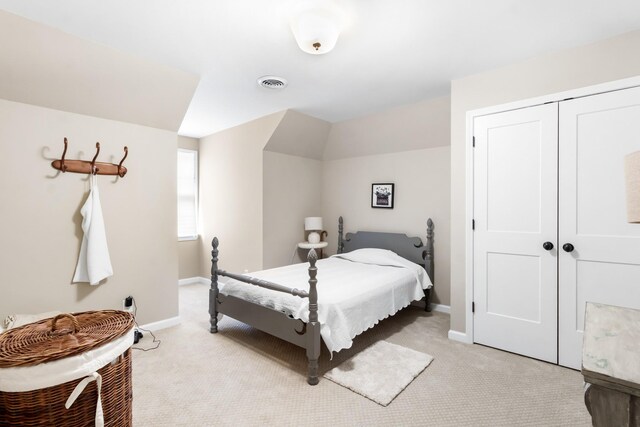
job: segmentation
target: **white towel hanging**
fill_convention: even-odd
[[[90,175],[91,189],[88,197],[81,209],[81,213],[83,217],[82,226],[83,233],[84,233],[77,265],[75,273],[73,278],[73,282],[88,282],[92,285],[97,285],[102,280],[113,275],[113,271],[110,260],[107,244],[106,235],[99,194],[96,175]]]

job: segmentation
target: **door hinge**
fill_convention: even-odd
[[[472,313],[475,313],[475,302],[472,302]]]
[[[475,149],[475,136],[473,136],[472,139],[472,145]]]
[[[475,221],[476,220],[472,219],[472,230],[475,230]]]

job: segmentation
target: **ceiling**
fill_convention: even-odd
[[[1,9],[62,30],[68,33],[199,75],[200,81],[179,132],[183,136],[201,137],[277,111],[292,109],[331,122],[336,122],[377,112],[394,106],[448,94],[451,80],[550,52],[593,42],[640,28],[640,1],[636,0],[446,0],[337,0],[348,20],[334,50],[326,55],[308,55],[298,48],[288,25],[289,12],[297,0],[55,0],[0,0]],[[260,88],[255,80],[262,75],[276,75],[288,79],[289,85],[283,92]]]

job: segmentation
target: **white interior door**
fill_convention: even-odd
[[[581,353],[585,303],[591,301],[626,307],[640,308],[640,225],[627,224],[623,159],[626,154],[640,150],[640,88],[635,88],[581,98],[560,103],[559,234],[559,246],[570,243],[575,249],[571,252],[559,250],[559,364],[577,369],[581,368]]]
[[[475,147],[474,152],[474,306],[474,341],[483,344],[547,361],[557,363],[557,162],[558,155],[557,138],[558,106],[554,103],[474,118]],[[542,245],[546,242],[553,244],[553,249],[546,250]]]

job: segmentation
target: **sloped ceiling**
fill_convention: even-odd
[[[175,131],[179,129],[198,84],[199,79],[197,75],[152,62],[102,45],[72,36],[47,26],[33,22],[0,10],[0,98],[65,111]]]
[[[301,0],[107,0],[0,0],[0,8],[92,41],[200,75],[202,79],[181,127],[180,134],[199,138],[275,112],[291,109],[334,123],[369,115],[397,106],[449,94],[450,81],[549,53],[598,41],[640,28],[640,0],[484,0],[480,1],[414,0],[332,0],[344,11],[345,26],[333,51],[325,55],[308,55],[299,49],[290,30],[289,17]],[[258,87],[255,80],[262,75],[278,75],[290,81],[284,91],[272,91]]]
[[[422,101],[398,107],[382,112],[363,117],[332,124],[327,140],[324,155],[325,160],[382,154],[446,146],[450,145],[450,112],[451,104],[450,97],[446,96]]]
[[[265,147],[265,151],[275,152],[279,153],[320,160],[322,159],[328,135],[331,128],[331,123],[291,110],[287,110]]]

